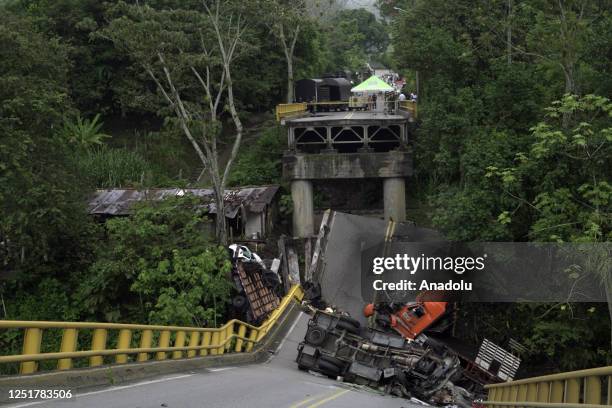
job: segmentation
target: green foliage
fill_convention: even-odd
[[[95,149],[91,149],[79,156],[77,165],[83,175],[90,179],[89,184],[97,188],[114,188],[144,186],[145,182],[151,181],[151,175],[150,166],[147,162],[139,153],[124,149],[112,149],[105,146]]]
[[[280,184],[281,180],[281,165],[282,153],[286,145],[285,133],[281,127],[275,125],[264,130],[258,138],[252,143],[247,142],[243,144],[237,161],[233,167],[229,182],[229,186],[240,185]]]
[[[612,155],[612,130],[609,119],[612,115],[612,104],[607,98],[591,95],[580,98],[573,95],[565,95],[563,99],[555,102],[548,108],[545,120],[532,127],[531,141],[524,152],[518,153],[513,166],[501,169],[493,168],[493,173],[500,177],[500,181],[509,194],[515,198],[514,205],[524,206],[530,214],[532,220],[529,232],[530,238],[537,241],[609,241],[612,237],[612,213],[609,159]]]
[[[170,198],[160,203],[144,203],[135,210],[132,216],[125,218],[116,218],[106,222],[107,240],[100,248],[97,260],[83,276],[76,298],[86,314],[110,321],[145,321],[169,324],[202,325],[220,320],[224,314],[224,305],[229,299],[230,282],[226,276],[230,266],[225,250],[212,244],[210,225],[199,198],[188,196],[176,198]]]
[[[65,277],[89,260],[92,244],[83,238],[91,232],[92,226],[85,211],[83,184],[75,172],[70,159],[71,150],[62,139],[57,137],[53,129],[60,125],[65,112],[70,112],[71,106],[65,83],[68,70],[67,48],[56,40],[37,33],[31,20],[8,12],[0,13],[0,117],[0,236],[1,272],[20,279],[18,286],[30,288],[42,276]]]
[[[362,70],[365,63],[372,59],[379,59],[386,50],[389,43],[389,38],[384,24],[377,20],[373,13],[361,8],[340,10],[329,22],[328,29],[329,46],[335,70],[348,69],[354,72]]]
[[[100,121],[100,114],[96,114],[93,119],[83,119],[78,113],[74,121],[68,120],[64,120],[63,128],[60,132],[69,144],[73,144],[79,148],[86,149],[94,146],[98,146],[102,145],[104,139],[111,137],[101,132],[104,123]]]

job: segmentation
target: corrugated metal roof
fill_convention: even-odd
[[[134,203],[147,200],[158,201],[170,196],[180,196],[191,194],[202,198],[210,213],[216,213],[216,206],[214,202],[214,193],[212,189],[176,188],[164,188],[143,190],[129,189],[105,189],[97,190],[88,203],[88,213],[99,215],[127,215],[131,212],[131,208]],[[243,208],[247,211],[259,213],[265,210],[266,206],[271,203],[279,187],[275,185],[267,186],[249,187],[225,190],[224,200],[225,204],[225,215],[229,218],[235,218],[238,212]]]

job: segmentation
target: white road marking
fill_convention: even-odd
[[[237,368],[235,367],[219,367],[221,368],[216,368],[208,369],[208,371],[213,372],[217,372],[229,370]]]
[[[190,377],[195,374],[187,374],[178,376],[170,377],[154,380],[146,381],[128,385],[111,387],[107,389],[83,393],[79,394],[75,394],[72,399],[52,399],[41,401],[35,401],[33,402],[8,406],[11,408],[19,408],[33,406],[47,403],[57,401],[62,401],[69,402],[80,397],[88,396],[93,395],[109,392],[132,388],[140,386],[170,381]]]

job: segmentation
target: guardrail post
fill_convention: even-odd
[[[601,404],[601,381],[599,376],[589,376],[585,378],[584,398],[586,404],[592,404],[597,405]]]
[[[106,349],[107,333],[107,329],[94,329],[91,347],[92,351],[104,350]],[[92,356],[89,360],[89,366],[94,367],[99,366],[103,364],[103,356]]]
[[[565,382],[564,403],[579,403],[580,395],[580,381],[575,378],[567,379]]]
[[[612,375],[610,375],[606,378],[608,378],[607,385],[607,404],[611,406],[612,406]]]
[[[540,382],[536,384],[538,389],[537,394],[537,401],[540,402],[544,402],[542,403],[548,402],[549,392],[550,388],[548,382]]]
[[[76,351],[77,345],[78,330],[73,328],[63,329],[63,331],[60,352],[72,352]],[[60,370],[66,370],[72,368],[72,358],[66,358],[64,359],[59,359],[57,368]]]
[[[199,342],[200,336],[200,332],[196,331],[192,331],[190,335],[189,342],[189,347],[197,347]],[[188,358],[195,357],[197,354],[197,350],[193,349],[195,350],[188,350],[187,355]]]
[[[524,384],[520,385],[519,384],[519,388],[517,397],[517,401],[527,401],[527,396],[528,386]]]
[[[239,325],[238,333],[238,337],[236,340],[235,348],[235,352],[241,352],[244,341],[241,339],[246,336],[246,331],[247,327],[243,324]]]
[[[528,383],[527,397],[527,401],[532,402],[536,402],[537,400],[537,390],[538,388],[536,383],[530,383],[529,385]]]
[[[159,347],[161,348],[165,348],[169,347],[170,339],[170,331],[168,330],[163,330],[165,331],[161,331],[159,341]],[[165,351],[160,351],[156,353],[156,360],[165,360],[167,356]]]
[[[210,346],[211,344],[212,333],[210,331],[206,331],[203,335],[202,344],[200,345],[205,346]],[[205,348],[203,348],[199,351],[201,356],[205,356],[209,354],[209,349]]]
[[[550,402],[553,403],[559,403],[563,402],[564,382],[560,380],[558,381],[553,381],[551,385],[550,398]]]
[[[119,337],[117,345],[117,349],[129,349],[130,347],[132,333],[130,329],[120,329]],[[128,354],[117,354],[115,360],[116,364],[124,364],[128,362]]]
[[[23,354],[39,354],[40,352],[42,336],[42,329],[38,328],[29,328],[25,330],[23,346]],[[27,361],[20,364],[20,374],[28,374],[35,373],[38,368],[38,363],[35,361]]]
[[[225,349],[226,351],[230,351],[231,349],[233,336],[234,334],[234,323],[228,324],[226,332],[226,339],[227,341],[225,345]]]
[[[224,352],[225,347],[223,343],[225,339],[226,334],[226,330],[221,328],[222,329],[218,329],[218,331],[214,334],[217,334],[217,342],[214,342],[214,339],[213,342],[213,343],[219,346],[215,350],[215,354],[223,354]],[[213,334],[213,340],[214,336]]]
[[[179,331],[177,334],[175,342],[174,347],[184,347],[185,341],[186,340],[185,331]],[[172,359],[181,359],[183,356],[183,352],[179,350],[172,352]]]
[[[246,346],[246,352],[251,352],[254,346],[254,342],[257,340],[258,334],[258,330],[254,329],[251,329],[249,337],[249,341],[250,340]]]
[[[153,333],[152,330],[147,329],[142,331],[141,335],[140,344],[140,348],[151,348],[152,342],[152,337]],[[142,353],[138,353],[137,360],[137,361],[141,362],[148,361],[149,359],[149,353],[144,352]]]

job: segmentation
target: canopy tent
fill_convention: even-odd
[[[394,88],[388,84],[380,78],[374,75],[371,76],[371,77],[351,89],[351,92],[389,92],[394,91]]]

